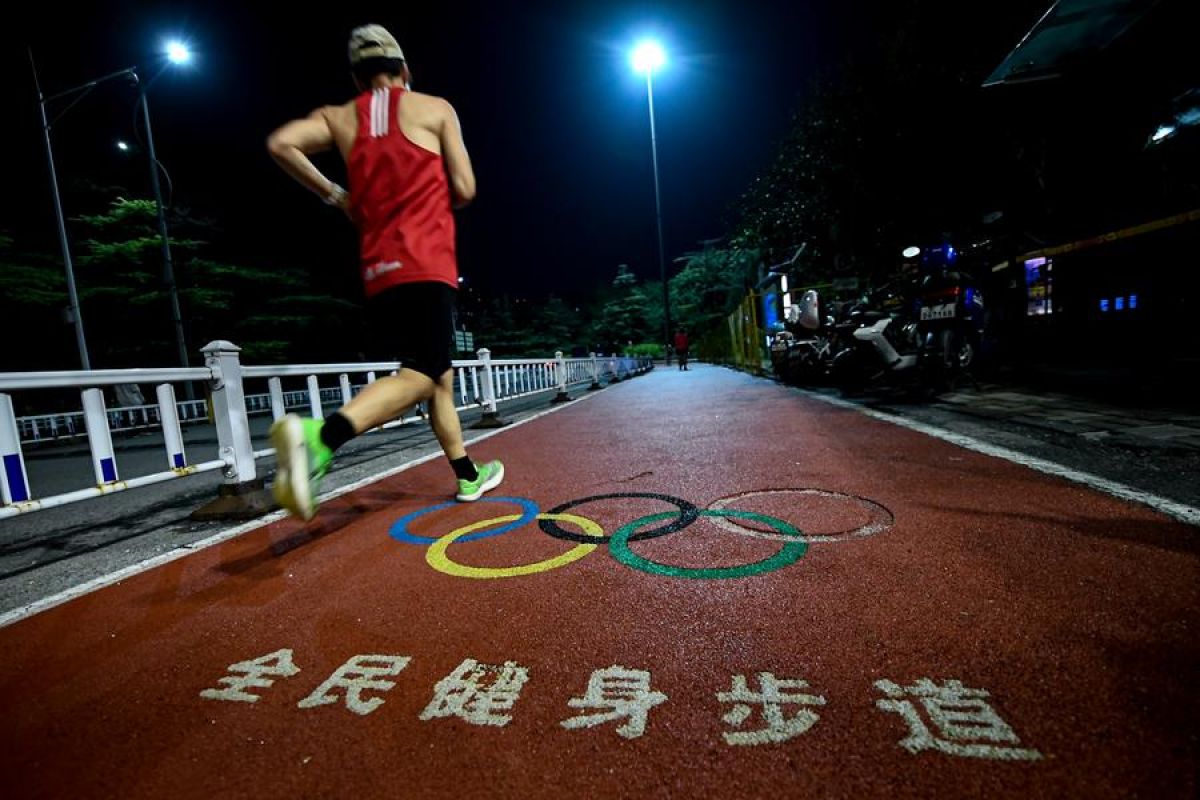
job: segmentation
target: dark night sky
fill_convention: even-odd
[[[54,225],[25,44],[32,43],[47,92],[135,63],[149,66],[164,35],[175,32],[191,41],[199,55],[192,69],[165,74],[152,90],[151,105],[159,154],[174,180],[175,201],[224,223],[228,256],[254,265],[308,265],[336,291],[354,292],[354,238],[345,222],[279,173],[265,153],[262,140],[273,127],[320,104],[346,100],[353,91],[345,65],[345,37],[352,26],[373,20],[389,27],[402,43],[415,77],[414,88],[447,97],[458,109],[480,184],[478,202],[460,216],[460,262],[467,279],[487,291],[528,295],[571,294],[609,281],[619,263],[629,263],[642,278],[657,277],[652,174],[644,81],[629,70],[626,51],[640,32],[658,32],[669,50],[670,66],[656,79],[655,95],[668,260],[725,231],[728,208],[768,159],[815,71],[834,64],[877,23],[869,2],[507,3],[443,3],[399,12],[403,4],[356,3],[347,12],[323,3],[317,13],[299,12],[299,6],[222,2],[160,3],[101,2],[63,17],[56,8],[25,24],[24,33],[5,46],[4,102],[19,143],[7,161],[16,178],[2,198],[0,226],[54,248]],[[82,178],[120,182],[143,191],[148,184],[144,160],[118,157],[111,143],[132,136],[133,91],[115,83],[86,98],[55,131],[56,151],[63,185]],[[997,63],[1039,14],[1040,3],[1022,3],[990,58]],[[342,168],[332,156],[320,164],[336,177]]]

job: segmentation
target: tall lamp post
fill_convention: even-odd
[[[169,296],[180,365],[188,366],[187,351],[167,231],[165,211],[158,174],[159,169],[150,122],[146,92],[152,82],[142,83],[135,66],[116,71],[47,97],[42,92],[31,48],[29,54],[38,100],[64,266],[72,320],[74,324],[81,366],[82,370],[90,370],[91,366],[79,303],[50,134],[53,126],[89,92],[99,85],[117,78],[126,78],[138,85],[138,102],[141,106],[147,138],[147,149],[150,162],[151,183],[155,196],[159,231],[163,260],[163,280]],[[191,55],[186,46],[176,40],[166,45],[166,55],[169,64],[182,65],[190,61]],[[72,102],[52,120],[48,116],[48,107],[52,102],[73,98]],[[186,389],[190,398],[192,387],[188,384]]]
[[[665,262],[665,249],[663,232],[661,198],[658,164],[652,78],[654,71],[665,64],[666,58],[663,48],[656,41],[646,40],[638,44],[632,52],[631,63],[636,72],[645,73],[649,113],[653,170],[660,277],[663,289],[664,333],[664,342],[667,348],[666,361],[670,362],[671,330],[671,318],[669,300],[669,290]]]
[[[146,134],[152,188],[155,196],[157,213],[157,220],[163,259],[163,280],[168,293],[180,366],[188,367],[189,361],[168,235],[165,207],[162,196],[159,174],[159,163],[157,158],[148,105],[147,92],[154,78],[148,83],[138,82],[139,97]],[[172,41],[167,44],[166,52],[169,63],[179,66],[189,63],[192,57],[189,50],[182,42]],[[190,382],[184,387],[188,399],[192,398],[192,388]]]

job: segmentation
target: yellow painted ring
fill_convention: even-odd
[[[559,556],[533,563],[506,567],[477,567],[460,564],[451,560],[447,554],[449,546],[458,539],[475,531],[497,524],[519,520],[522,515],[504,515],[471,524],[445,534],[430,545],[426,552],[426,561],[434,569],[453,576],[478,579],[495,579],[529,575],[551,570],[579,560],[597,548],[598,544],[579,544]],[[541,513],[536,518],[575,524],[586,535],[600,537],[605,535],[601,526],[591,519],[571,514],[557,514]]]

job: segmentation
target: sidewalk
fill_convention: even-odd
[[[942,395],[935,402],[951,406],[961,413],[983,418],[1014,423],[1082,437],[1094,442],[1145,448],[1190,450],[1200,452],[1200,413],[1167,407],[1144,407],[1121,405],[1092,396],[982,383],[979,387]]]

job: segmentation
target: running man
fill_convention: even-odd
[[[445,99],[410,91],[411,74],[397,40],[379,24],[354,29],[349,40],[349,62],[359,96],[344,105],[323,107],[278,129],[268,139],[268,151],[287,174],[353,219],[360,235],[361,269],[374,345],[402,363],[397,375],[378,379],[325,421],[288,414],[272,425],[270,437],[277,452],[278,469],[272,492],[282,507],[307,520],[316,514],[318,483],[329,470],[335,450],[355,436],[389,421],[417,402],[426,402],[432,428],[456,475],[458,501],[472,502],[501,483],[505,470],[500,460],[477,465],[467,456],[453,395],[453,311],[458,284],[453,208],[465,207],[476,195],[475,179],[455,111]],[[309,157],[336,147],[348,166],[349,192],[323,176]]]

